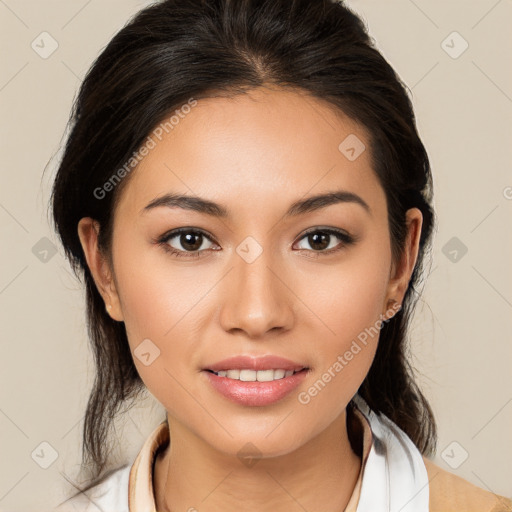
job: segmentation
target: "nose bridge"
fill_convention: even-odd
[[[226,292],[222,308],[221,320],[225,330],[239,329],[244,331],[251,337],[263,336],[267,331],[277,328],[289,328],[293,319],[293,314],[290,300],[290,293],[279,277],[278,264],[272,256],[272,250],[265,250],[254,240],[249,237],[240,244],[233,255],[233,269],[229,274]]]

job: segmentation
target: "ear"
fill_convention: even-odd
[[[393,303],[401,305],[404,297],[418,257],[420,239],[423,217],[421,211],[417,208],[412,208],[406,211],[406,220],[407,232],[403,252],[400,261],[392,263],[385,304],[385,312],[389,312],[390,306]]]
[[[100,250],[98,246],[98,236],[100,228],[99,222],[89,217],[83,217],[78,224],[78,233],[88,266],[95,282],[97,289],[105,301],[107,313],[116,321],[123,321],[123,317],[118,294],[116,288],[112,270],[107,259]]]

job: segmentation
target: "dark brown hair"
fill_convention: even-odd
[[[432,181],[428,156],[417,132],[412,105],[406,87],[372,42],[361,19],[342,3],[331,0],[165,0],[142,10],[114,37],[93,64],[79,90],[70,121],[70,131],[52,192],[52,212],[56,228],[75,273],[85,280],[88,328],[96,367],[95,381],[88,402],[84,424],[82,468],[92,464],[95,477],[106,467],[108,432],[122,406],[132,402],[145,389],[133,362],[123,322],[111,320],[86,263],[76,228],[82,217],[91,217],[100,222],[99,246],[109,257],[115,204],[131,175],[126,175],[113,191],[99,198],[95,191],[129,160],[155,126],[192,98],[197,100],[219,94],[231,96],[268,84],[300,90],[326,102],[365,127],[370,135],[370,151],[374,170],[386,194],[393,256],[400,257],[406,235],[405,212],[417,206],[423,214],[419,256],[400,311],[382,327],[376,356],[359,392],[373,410],[384,414],[404,430],[423,454],[433,453],[437,432],[432,411],[415,382],[407,353],[406,333],[416,299],[418,285],[433,226]]]

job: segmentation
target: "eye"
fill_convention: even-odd
[[[318,253],[315,257],[322,255],[329,255],[339,251],[355,242],[355,238],[344,231],[332,228],[316,228],[306,233],[299,241],[305,240],[309,244],[312,249],[312,251]],[[310,250],[303,247],[299,247],[300,250]],[[335,238],[339,240],[337,244]]]
[[[208,247],[207,241],[211,241],[211,238],[208,236],[201,230],[189,228],[180,228],[162,235],[157,241],[165,250],[178,257],[199,257],[201,252],[205,251]]]
[[[166,233],[159,238],[156,242],[160,245],[168,252],[177,257],[199,258],[208,248],[208,241],[212,243],[212,238],[201,230],[192,228],[179,228]],[[331,228],[316,228],[307,232],[299,241],[305,240],[310,245],[311,249],[299,247],[300,250],[316,253],[315,257],[323,255],[329,255],[339,251],[356,241],[355,237],[342,230]],[[211,251],[220,249],[210,247]],[[335,243],[335,239],[338,239],[338,244]]]

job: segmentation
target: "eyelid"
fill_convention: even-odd
[[[347,232],[347,231],[340,228],[337,228],[325,226],[316,226],[312,228],[310,228],[303,233],[302,233],[301,239],[308,235],[312,233],[320,232],[334,235],[339,237],[352,238],[356,237],[352,235]]]
[[[201,235],[215,244],[219,245],[216,241],[214,237],[202,229],[191,226],[189,227],[183,227],[170,230],[165,233],[153,241],[159,244],[168,245],[169,240],[174,238],[184,233],[188,233],[199,234]],[[205,250],[199,251],[180,251],[190,254],[199,253]]]

